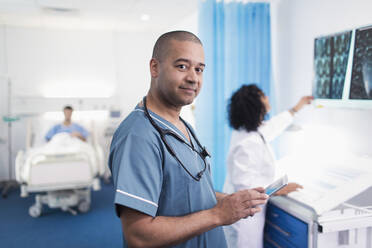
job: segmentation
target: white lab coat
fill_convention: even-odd
[[[275,175],[275,157],[269,143],[279,135],[291,124],[293,117],[288,110],[277,115],[265,122],[259,127],[258,131],[248,132],[242,129],[238,130],[233,130],[231,138],[230,148],[227,159],[227,175],[224,187],[224,192],[230,194],[240,190],[258,187],[265,187],[274,181]],[[262,211],[247,219],[243,219],[231,225],[224,228],[229,247],[234,248],[263,248],[263,232],[265,220],[265,214],[266,206],[262,206]]]

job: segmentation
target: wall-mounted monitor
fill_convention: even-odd
[[[367,26],[330,35],[327,35],[315,38],[314,45],[314,73],[313,94],[317,104],[342,107],[364,107],[372,108],[372,92],[372,26]]]

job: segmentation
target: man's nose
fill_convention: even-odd
[[[188,71],[187,78],[186,78],[189,83],[196,83],[198,80],[198,76],[195,70],[193,69],[192,69]]]

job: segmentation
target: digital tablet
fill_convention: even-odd
[[[265,193],[270,196],[271,196],[276,192],[283,188],[284,187],[288,184],[288,179],[287,175],[284,175],[284,176],[278,179],[271,184],[265,188]]]

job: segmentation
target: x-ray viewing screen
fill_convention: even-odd
[[[343,90],[344,86],[350,46],[351,36],[352,31],[347,31],[336,35],[324,37],[316,38],[314,46],[314,57],[315,79],[315,87],[314,96],[315,98],[332,99],[342,99]]]
[[[356,30],[355,39],[355,43],[353,61],[351,81],[349,99],[372,99],[372,26],[365,28]]]

